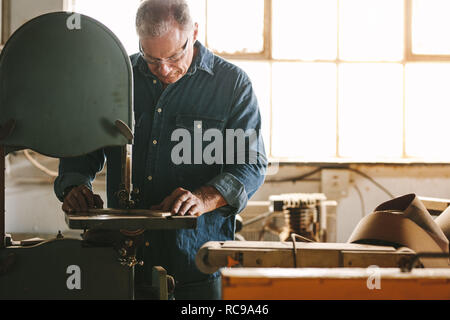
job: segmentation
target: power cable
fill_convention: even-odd
[[[361,190],[359,188],[356,184],[357,183],[354,183],[352,184],[355,189],[356,190],[360,200],[361,206],[361,215],[363,219],[365,216],[365,205]]]
[[[395,197],[392,193],[379,183],[371,177],[357,169],[346,167],[345,168],[339,167],[329,167],[323,166],[325,167],[320,167],[300,176],[296,177],[280,179],[272,180],[266,180],[266,183],[274,183],[291,182],[300,181],[325,169],[346,170],[352,171],[353,172],[363,177],[371,182],[381,190],[391,197],[391,198],[395,198]]]

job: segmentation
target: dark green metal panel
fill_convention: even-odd
[[[83,247],[81,240],[71,239],[54,239],[29,247],[9,247],[0,250],[0,300],[9,299],[133,299],[134,295],[133,273],[134,269],[120,264],[118,253],[111,247]],[[69,287],[66,282],[73,283],[69,278],[75,273],[68,268],[72,266],[79,266],[80,289]]]
[[[69,29],[67,20],[73,18],[72,13],[58,12],[40,16],[26,23],[13,34],[6,44],[0,56],[0,126],[10,119],[14,119],[16,124],[12,134],[0,143],[12,149],[29,148],[46,155],[56,157],[65,157],[82,155],[106,146],[118,146],[127,144],[127,139],[119,133],[114,124],[119,118],[132,129],[132,70],[127,53],[115,35],[103,25],[90,17],[79,15],[79,29]]]

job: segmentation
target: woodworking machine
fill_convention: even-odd
[[[271,197],[271,208],[274,212],[281,211],[288,216],[293,212],[299,216],[294,219],[286,219],[291,233],[290,241],[271,242],[263,241],[240,241],[208,242],[201,247],[196,256],[197,267],[204,273],[213,273],[220,269],[222,274],[222,299],[450,299],[450,267],[449,260],[450,208],[444,211],[437,219],[433,219],[419,198],[414,194],[405,195],[386,202],[378,206],[375,211],[362,219],[346,243],[313,242],[314,233],[305,228],[302,214],[306,218],[311,214],[306,208],[314,208],[317,204],[318,195],[292,194]],[[370,281],[373,274],[377,275],[384,286],[382,291],[374,290]],[[293,228],[302,231],[303,235],[293,234]],[[300,225],[296,228],[291,226],[294,220]]]
[[[134,282],[134,269],[143,264],[136,257],[137,246],[141,245],[144,230],[196,228],[196,217],[172,217],[169,213],[133,209],[139,198],[139,190],[133,189],[130,178],[131,164],[130,155],[127,150],[133,139],[133,94],[132,69],[127,53],[115,35],[103,25],[94,19],[74,13],[58,12],[40,16],[26,23],[13,34],[5,45],[0,57],[0,279],[0,299],[131,299],[136,298],[167,299],[174,282],[162,267],[154,266],[151,284],[142,294],[138,294]],[[80,156],[105,147],[117,153],[121,159],[120,169],[107,166],[109,170],[122,170],[120,188],[116,195],[119,206],[113,209],[95,209],[81,214],[64,216],[70,229],[84,230],[83,239],[69,239],[60,233],[50,240],[34,239],[22,241],[14,241],[11,236],[5,234],[5,156],[11,152],[28,148],[45,155],[58,158]],[[69,23],[76,15],[79,25]]]

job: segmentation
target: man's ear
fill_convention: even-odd
[[[193,41],[194,39],[193,43],[194,42],[197,40],[198,34],[198,24],[196,21],[194,24],[194,36]]]

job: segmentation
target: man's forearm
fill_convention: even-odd
[[[205,208],[205,212],[209,212],[221,207],[228,205],[226,201],[219,191],[215,188],[215,187],[207,185],[209,186],[203,186],[193,192],[194,195],[201,199],[204,204]]]

